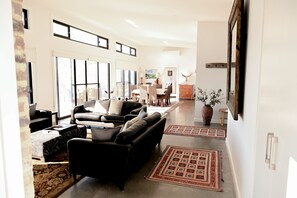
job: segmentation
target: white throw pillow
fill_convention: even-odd
[[[95,113],[99,113],[106,114],[108,111],[110,101],[109,100],[105,100],[101,101],[100,100],[96,100],[96,101],[93,111]]]
[[[109,108],[108,113],[110,115],[120,115],[121,113],[122,108],[123,104],[123,101],[121,100],[112,100],[111,99]]]

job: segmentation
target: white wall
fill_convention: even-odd
[[[227,106],[225,101],[227,69],[225,68],[205,68],[205,63],[211,63],[220,62],[227,63],[227,22],[216,22],[202,21],[198,22],[197,41],[197,61],[196,76],[197,74],[196,82],[196,86],[209,91],[212,89],[217,90],[221,88],[224,94],[221,104],[217,104],[214,108],[214,112],[211,123],[219,123],[219,109]],[[203,107],[203,103],[196,101],[195,106],[195,122],[202,122],[201,108]]]
[[[42,108],[52,110],[57,110],[56,103],[56,82],[54,57],[57,56],[104,62],[107,62],[111,64],[111,90],[115,85],[115,69],[117,68],[138,70],[138,56],[134,57],[118,53],[115,50],[115,43],[118,42],[137,48],[137,55],[139,51],[137,45],[126,40],[120,38],[94,26],[93,24],[84,21],[83,17],[79,17],[76,15],[69,15],[63,12],[55,11],[49,9],[41,6],[36,3],[24,0],[24,8],[28,9],[29,13],[29,30],[25,30],[25,40],[27,60],[33,62],[33,80],[34,102],[37,102],[37,108]],[[104,37],[109,38],[109,50],[103,49],[56,37],[53,36],[52,29],[52,23],[53,19],[57,20]]]
[[[177,74],[172,78],[176,77],[176,92],[178,97],[178,84],[185,83],[185,78],[180,73],[187,74],[194,73],[188,79],[188,84],[194,84],[196,79],[195,73],[196,57],[196,48],[180,48],[172,50],[172,49],[168,50],[168,48],[153,47],[149,47],[141,46],[141,51],[139,55],[139,65],[141,71],[144,75],[145,69],[157,69],[160,73],[162,77],[162,82],[168,80],[167,75],[167,71],[173,69],[171,68],[176,68]],[[174,53],[171,51],[175,51]]]
[[[251,0],[246,3],[249,11],[248,20],[248,28],[247,53],[244,95],[244,107],[243,112],[239,117],[239,121],[233,121],[230,115],[228,121],[228,130],[227,144],[231,159],[235,180],[237,193],[239,198],[257,198],[268,197],[272,198],[287,197],[296,197],[296,193],[291,195],[286,194],[288,184],[287,180],[289,172],[289,159],[297,160],[297,135],[296,130],[297,126],[296,121],[297,115],[296,102],[297,92],[296,63],[297,41],[296,36],[297,32],[296,11],[297,2],[293,0],[288,0],[284,1],[280,0],[273,1],[257,0]],[[276,152],[276,170],[270,170],[265,162],[266,136],[268,132],[272,132],[277,136],[279,141]],[[292,184],[296,187],[296,181]]]
[[[254,176],[256,148],[255,142],[257,137],[257,129],[256,131],[257,119],[258,96],[259,88],[260,68],[262,39],[262,30],[263,4],[264,0],[250,1],[248,20],[248,32],[246,66],[245,76],[244,99],[243,113],[239,115],[238,121],[234,121],[230,113],[228,116],[228,129],[227,144],[229,151],[229,155],[231,159],[231,165],[234,173],[236,190],[239,198],[248,198],[253,197],[253,188]]]

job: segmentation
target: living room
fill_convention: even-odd
[[[295,23],[292,19],[296,19],[294,8],[297,3],[290,1],[285,2],[280,1],[270,2],[249,0],[245,4],[248,11],[248,33],[246,67],[244,110],[238,121],[234,121],[229,113],[228,122],[228,136],[226,143],[229,148],[229,154],[232,166],[238,197],[283,197],[287,193],[286,188],[290,183],[287,178],[290,157],[296,160],[296,135],[291,133],[296,127],[295,121],[296,111],[293,107],[296,93],[287,91],[296,89],[296,79],[293,75],[296,69],[291,67],[294,63],[293,53],[296,48],[296,42],[293,38],[296,32]],[[38,68],[35,74],[37,100],[40,107],[55,109],[55,85],[51,82],[55,82],[53,73],[54,55],[70,57],[74,56],[78,58],[110,62],[114,70],[117,65],[124,65],[128,67],[139,66],[145,55],[141,54],[142,46],[138,46],[128,40],[116,37],[112,38],[114,43],[119,40],[128,45],[135,47],[140,54],[135,63],[133,57],[123,56],[110,49],[114,53],[114,57],[120,57],[119,59],[110,57],[104,49],[98,49],[102,55],[98,56],[97,51],[65,40],[52,38],[51,21],[55,15],[65,22],[74,22],[81,28],[91,31],[93,27],[81,21],[80,17],[75,18],[56,12],[50,14],[46,7],[38,6],[38,2],[30,3],[24,1],[24,7],[28,6],[28,10],[32,9],[32,14],[41,12],[33,17],[41,20],[40,25],[33,20],[30,25],[37,31],[35,35],[25,35],[26,49],[26,55]],[[292,148],[288,150],[281,143],[279,148],[277,169],[279,174],[274,174],[273,170],[268,169],[264,162],[266,137],[267,131],[272,131]],[[7,99],[1,96],[1,120],[4,126],[1,131],[6,139],[5,150],[10,148],[7,144],[15,142],[16,137],[20,130],[16,127],[11,138],[7,138],[6,130],[11,132],[11,128],[4,128],[6,122],[15,125],[18,121],[18,113],[15,93],[6,92],[9,99],[10,108],[7,112],[11,112],[16,115],[7,120],[5,114]],[[181,72],[194,72],[205,67],[198,63],[196,68],[196,57],[199,63],[199,47],[197,43],[197,58],[195,50],[185,50],[190,57],[183,60],[193,60],[193,62],[179,62],[179,64],[168,62],[169,66],[176,65],[182,67],[186,63],[192,66],[189,71],[178,70]],[[212,70],[206,70],[204,75],[196,76],[196,85],[208,85],[209,79],[216,81],[217,77]],[[9,86],[2,84],[3,90],[12,89],[15,84],[14,78],[6,79],[13,71],[9,72],[1,68],[2,77]],[[6,10],[12,6],[6,4],[0,8],[6,20],[11,22],[11,14]],[[166,63],[152,64],[148,61],[142,69],[162,66]],[[16,164],[22,164],[17,150],[14,158],[17,158]],[[11,33],[3,31],[1,37],[10,38]],[[16,65],[11,62],[4,62],[4,65]],[[8,23],[3,23],[3,27],[10,27]],[[5,154],[6,163],[11,162]],[[27,39],[32,41],[27,47]],[[43,47],[44,43],[48,43],[48,47]],[[200,50],[205,50],[205,46],[201,46]],[[286,79],[290,79],[291,83],[286,83]],[[218,84],[225,84],[224,79]],[[2,48],[1,53],[8,49]],[[290,115],[289,119],[283,113]],[[262,177],[265,173],[269,177]],[[90,56],[84,53],[87,50]],[[19,145],[13,149],[19,149]],[[152,47],[152,51],[157,50]],[[199,79],[204,81],[199,83]],[[284,103],[289,105],[284,107]],[[77,50],[78,47],[83,51]],[[48,88],[44,90],[43,86]],[[22,171],[18,172],[22,175]]]

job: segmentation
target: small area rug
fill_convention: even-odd
[[[173,146],[167,146],[162,157],[151,172],[146,178],[149,180],[165,182],[180,185],[199,188],[207,190],[222,191],[220,180],[221,182],[220,152],[215,150],[209,150],[189,148]]]
[[[178,135],[191,136],[201,136],[205,137],[218,138],[225,139],[226,137],[226,131],[225,129],[211,128],[206,128],[195,126],[177,125],[169,125],[164,132],[164,134]]]
[[[52,198],[57,197],[75,183],[69,170],[69,165],[67,157],[67,151],[63,152],[49,158],[49,162],[40,162],[37,160],[33,160],[33,170],[34,180],[35,198]],[[79,181],[83,176],[78,176],[76,181]]]

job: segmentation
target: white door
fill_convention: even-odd
[[[297,198],[297,174],[296,176],[297,168],[297,11],[296,13],[297,4],[297,0],[265,0],[264,10],[262,56],[260,78],[259,101],[258,111],[257,144],[256,151],[257,155],[255,167],[254,186],[253,198]],[[269,169],[265,161],[266,136],[268,132],[272,132],[278,139],[278,144],[276,148],[276,170]]]

